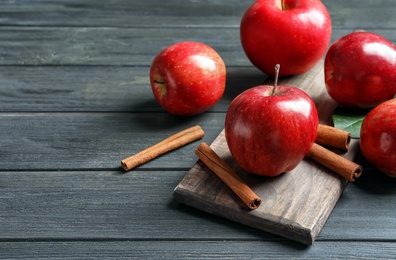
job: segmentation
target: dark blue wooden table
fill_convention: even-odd
[[[180,130],[199,124],[207,134],[202,140],[210,144],[223,128],[225,113],[231,101],[240,91],[241,84],[244,89],[262,83],[266,77],[250,64],[242,50],[239,39],[239,23],[243,13],[253,1],[223,0],[194,1],[60,0],[16,0],[0,1],[0,258],[9,259],[105,258],[169,259],[210,258],[223,259],[282,259],[293,258],[396,259],[396,181],[373,171],[368,171],[357,181],[348,185],[314,244],[307,246],[218,217],[178,203],[172,197],[173,190],[197,159],[194,153],[197,143],[193,143],[126,173],[121,169],[120,160],[137,152]],[[217,50],[228,67],[227,89],[221,101],[209,111],[191,118],[178,118],[165,113],[155,101],[151,92],[148,75],[151,62],[159,51],[170,44],[184,40],[204,42]],[[333,19],[332,41],[356,29],[362,29],[378,33],[396,44],[396,2],[392,0],[323,0]]]

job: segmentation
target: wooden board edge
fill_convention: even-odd
[[[183,204],[223,218],[266,232],[307,245],[312,245],[314,242],[318,233],[320,233],[298,225],[292,221],[288,222],[283,221],[279,222],[268,220],[264,220],[267,224],[263,225],[263,219],[260,218],[260,225],[258,222],[255,215],[247,214],[242,217],[238,218],[234,208],[227,208],[223,207],[221,213],[211,210],[213,202],[207,201],[205,203],[205,198],[183,188],[179,183],[174,190],[173,195],[175,200]],[[248,212],[247,208],[245,212]],[[320,227],[318,226],[319,230],[320,232]]]

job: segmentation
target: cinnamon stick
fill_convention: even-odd
[[[201,143],[195,152],[202,162],[218,176],[250,209],[255,209],[259,207],[261,203],[261,200],[251,189],[233,170],[226,162],[222,159],[205,143]]]
[[[343,157],[325,148],[318,144],[314,143],[307,156],[333,171],[337,173],[346,179],[351,182],[355,181],[355,179],[361,176],[363,170],[361,166]]]
[[[128,171],[157,157],[163,154],[173,150],[181,147],[196,140],[200,139],[204,136],[204,132],[199,125],[189,128],[175,134],[152,146],[134,155],[124,159],[120,162],[125,171]]]
[[[350,145],[351,137],[350,133],[327,125],[321,124],[319,124],[317,137],[315,141],[317,143],[324,146],[327,146],[344,150],[348,150]]]

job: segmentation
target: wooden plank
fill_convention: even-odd
[[[205,27],[238,27],[243,13],[253,1],[246,1],[228,0],[226,4],[221,0],[199,1],[190,0],[181,2],[177,0],[159,1],[152,0],[142,1],[103,1],[87,0],[80,4],[72,0],[48,1],[40,0],[38,1],[22,1],[14,2],[10,1],[0,2],[0,25],[5,26],[15,25],[20,26],[64,26],[87,27],[192,27],[200,26]],[[394,14],[396,12],[393,0],[384,0],[380,1],[366,0],[363,5],[360,0],[353,0],[346,2],[342,0],[323,0],[331,15],[333,22],[333,27],[353,30],[358,26],[366,29],[393,28],[396,21]],[[76,15],[80,19],[75,19]]]
[[[0,71],[0,112],[129,112],[165,112],[155,100],[150,87],[148,67],[118,67],[88,66],[84,67],[78,66],[40,66],[36,67],[24,66],[3,66]],[[242,91],[250,87],[261,84],[265,81],[266,76],[253,66],[247,67],[227,67],[227,85],[223,98],[209,111],[216,112],[226,112],[229,104],[234,97]]]
[[[153,59],[163,48],[180,41],[198,41],[208,44],[218,51],[228,65],[244,65],[249,64],[246,57],[241,55],[242,49],[239,38],[239,32],[237,28],[164,28],[160,30],[156,28],[106,28],[64,27],[0,27],[0,65],[85,65],[140,66],[150,66]]]
[[[116,171],[44,171],[0,172],[0,207],[1,233],[0,242],[18,240],[46,240],[128,240],[195,239],[199,238],[206,239],[241,238],[280,239],[267,234],[261,234],[237,223],[220,221],[217,217],[201,213],[196,210],[187,208],[175,202],[172,197],[172,190],[184,175],[186,171],[168,171],[164,169],[158,171],[143,171],[135,170],[126,174]],[[196,229],[194,233],[186,232],[192,228]],[[208,232],[211,228],[215,228],[214,232]]]
[[[148,27],[153,26],[168,27],[179,26],[188,27],[197,25],[208,26],[240,26],[237,22],[246,8],[252,3],[248,1],[229,0],[226,5],[220,0],[199,1],[189,0],[181,1],[177,0],[159,1],[152,0],[144,1],[103,1],[87,0],[81,3],[72,0],[50,1],[39,0],[39,1],[24,3],[16,2],[0,3],[0,25],[13,25],[68,26],[87,27],[91,26],[98,27]],[[74,19],[77,15],[80,19]]]
[[[198,41],[210,45],[220,54],[227,66],[252,66],[244,53],[240,43],[239,28],[163,28],[159,30],[155,28],[107,28],[43,27],[0,27],[0,65],[36,66],[41,65],[75,65],[130,66],[150,66],[153,59],[163,48],[180,41]],[[388,29],[376,29],[375,32],[387,38],[392,42],[396,42],[396,31]],[[351,29],[333,30],[332,41],[346,34],[351,33]]]
[[[312,161],[307,159],[301,162],[294,170],[274,178],[265,178],[249,174],[241,170],[230,154],[223,130],[210,147],[231,166],[264,201],[258,209],[250,211],[234,193],[200,161],[196,163],[174,190],[174,197],[179,201],[210,213],[215,214],[258,229],[274,233],[305,244],[313,244],[336,203],[347,184],[346,180]],[[319,116],[323,122],[329,124],[331,114],[336,103],[330,99],[324,88],[323,62],[319,62],[313,69],[304,75],[290,77],[278,84],[283,85],[290,85],[299,87],[310,95],[318,106]],[[352,160],[359,147],[358,141],[351,143],[351,148],[343,156]]]
[[[136,259],[241,259],[259,259],[263,258],[280,259],[359,259],[363,256],[367,259],[394,259],[396,256],[396,243],[364,242],[366,241],[350,242],[317,242],[314,247],[307,248],[302,245],[297,245],[291,242],[286,242],[244,241],[205,241],[111,241],[107,242],[101,241],[57,241],[53,242],[49,241],[39,242],[14,242],[0,243],[1,251],[0,255],[5,259],[17,257],[23,259],[56,259],[66,257],[76,259],[94,258],[107,259],[117,259],[121,258]]]
[[[204,245],[209,241],[238,241],[242,243],[255,241],[264,246],[259,250],[264,250],[266,241],[272,241],[274,246],[288,241],[281,237],[231,221],[179,203],[172,198],[173,189],[185,175],[186,170],[137,170],[124,174],[119,171],[102,171],[98,170],[86,171],[0,171],[0,219],[1,223],[0,256],[3,251],[2,242],[43,241],[126,241],[201,241]],[[393,205],[396,197],[396,180],[382,175],[366,172],[361,178],[347,187],[318,237],[312,250],[318,247],[319,241],[345,241],[346,245],[353,241],[375,241],[394,242],[396,238],[396,209]],[[290,242],[292,246],[300,248],[299,244]]]
[[[206,134],[202,141],[212,142],[224,125],[224,113],[206,113],[196,117],[186,118],[173,116],[167,113],[0,113],[0,142],[0,169],[6,170],[71,169],[121,169],[121,160],[150,146],[179,131],[195,125],[200,125]],[[194,142],[162,156],[140,167],[140,169],[165,168],[188,169],[196,160],[194,151],[198,144]]]

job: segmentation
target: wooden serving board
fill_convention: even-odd
[[[228,149],[223,130],[210,146],[223,159],[236,171],[262,200],[260,207],[254,210],[249,210],[237,196],[210,170],[199,160],[188,172],[174,190],[174,198],[180,202],[210,213],[265,231],[273,233],[308,245],[313,244],[348,182],[330,170],[307,158],[302,161],[294,170],[272,178],[254,175],[244,172],[233,159]],[[323,61],[320,61],[315,67],[305,74],[282,79],[279,81],[279,85],[289,85],[299,87],[308,93],[314,100],[317,106],[321,124],[332,125],[331,114],[337,104],[328,96],[324,83]],[[359,146],[357,140],[352,140],[349,151],[341,155],[353,160]]]

